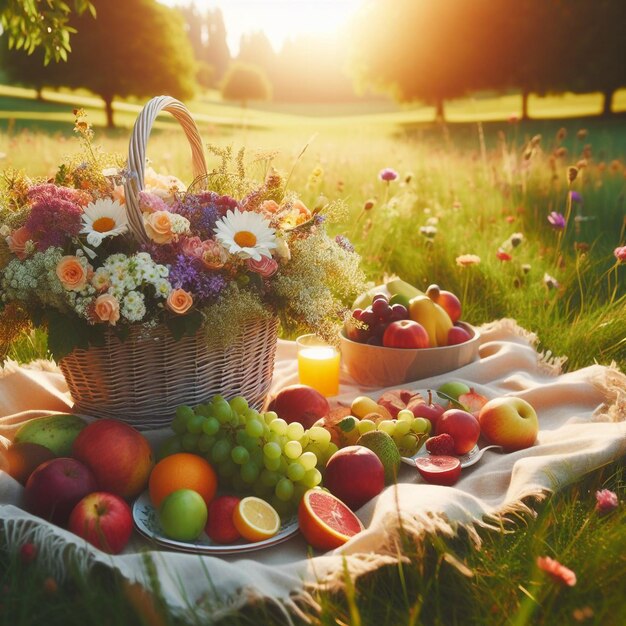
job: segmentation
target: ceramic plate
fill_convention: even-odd
[[[242,553],[249,552],[269,547],[284,542],[298,532],[298,522],[296,517],[291,518],[284,523],[277,534],[269,539],[253,543],[241,541],[237,543],[225,545],[215,543],[204,533],[194,542],[183,542],[171,539],[165,536],[160,526],[156,511],[151,503],[147,490],[137,498],[133,506],[133,518],[136,529],[144,536],[162,546],[181,551],[202,554],[218,555]]]

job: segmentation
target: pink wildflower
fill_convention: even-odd
[[[613,492],[607,489],[596,491],[595,495],[596,499],[596,506],[595,508],[598,513],[602,515],[610,512],[617,508],[619,503],[617,495]]]
[[[37,548],[32,542],[28,542],[23,544],[20,548],[20,556],[21,560],[24,564],[28,564],[32,562],[35,558],[37,553]]]
[[[502,261],[508,261],[512,260],[512,256],[500,248],[496,253],[497,258]]]
[[[615,247],[614,254],[615,258],[621,263],[626,261],[626,246],[621,246],[616,248]]]
[[[556,560],[546,556],[547,557],[537,557],[537,566],[551,576],[555,581],[571,587],[575,585],[577,581],[576,578],[576,574],[571,570],[560,563]]]
[[[459,266],[464,267],[479,264],[481,260],[479,256],[472,254],[465,254],[457,257],[456,260],[456,264]]]
[[[378,175],[379,179],[388,183],[396,180],[399,176],[398,172],[391,168],[385,168],[380,171]]]
[[[510,215],[505,217],[506,222],[509,223],[509,224],[514,222],[516,218],[513,216]]]
[[[552,226],[556,230],[564,230],[566,223],[565,217],[561,214],[557,212],[553,211],[548,215],[548,220]]]

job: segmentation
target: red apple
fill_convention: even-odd
[[[403,389],[396,389],[387,391],[380,396],[377,403],[386,408],[395,420],[400,410],[407,409],[413,411],[417,407],[425,403],[423,396],[419,392]]]
[[[446,486],[450,486],[456,483],[461,474],[461,464],[458,458],[445,455],[433,455],[426,457],[419,457],[415,459],[415,463],[418,470],[424,479],[429,483]]]
[[[372,498],[379,494],[385,487],[385,476],[383,464],[374,452],[363,446],[354,445],[340,449],[331,456],[326,466],[324,477],[324,486],[333,494],[353,510],[357,510]]]
[[[403,319],[390,323],[385,330],[382,338],[383,346],[394,348],[403,348],[412,349],[429,347],[429,339],[428,334],[423,326],[419,323],[412,320]]]
[[[459,326],[454,326],[448,331],[447,341],[447,345],[456,345],[464,343],[468,341],[472,338],[472,335],[463,328]]]
[[[456,295],[451,292],[440,289],[438,285],[433,284],[428,287],[426,294],[432,300],[441,306],[447,313],[453,323],[455,323],[460,319],[462,312],[462,306],[460,301]]]
[[[428,402],[424,402],[421,404],[417,404],[411,409],[415,417],[422,417],[428,419],[432,425],[432,432],[435,432],[437,424],[441,416],[447,410],[444,406],[432,401],[432,392],[429,390]]]
[[[133,523],[131,509],[125,501],[116,495],[105,492],[93,492],[88,495],[78,502],[70,514],[68,526],[69,530],[81,537],[100,550],[112,554],[117,554],[122,551],[127,544],[132,533]]]
[[[306,385],[296,384],[281,389],[268,405],[268,411],[275,411],[279,417],[289,423],[294,422],[299,422],[307,429],[314,425],[319,419],[328,415],[330,411],[329,403],[323,395],[315,389]]]
[[[449,409],[443,413],[437,422],[436,433],[438,435],[445,433],[450,434],[454,440],[455,444],[454,452],[458,455],[462,455],[468,453],[476,444],[480,435],[481,430],[478,420],[471,413],[458,409]]]
[[[233,496],[222,496],[215,499],[210,503],[208,511],[208,520],[205,529],[206,535],[215,542],[221,544],[228,544],[233,543],[242,537],[233,522],[233,513],[240,501],[240,498]]]
[[[24,494],[24,506],[27,511],[61,526],[65,526],[73,508],[83,497],[97,489],[97,485],[95,477],[91,470],[82,463],[72,458],[61,457],[50,460],[42,464],[31,474],[26,483]]]
[[[83,429],[75,440],[72,448],[74,457],[87,465],[94,473],[100,490],[112,493],[126,499],[133,498],[146,488],[153,463],[152,451],[148,442],[140,432],[126,423],[112,419],[99,419]]]
[[[538,417],[534,408],[527,401],[518,397],[508,396],[491,400],[484,405],[480,411],[478,418],[482,434],[491,443],[503,446],[506,451],[514,451],[532,446],[536,440],[539,429]]]

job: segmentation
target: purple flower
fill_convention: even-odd
[[[204,303],[215,300],[227,285],[227,281],[222,274],[212,271],[206,270],[199,259],[179,254],[175,263],[170,266],[169,271],[169,280],[173,288],[178,289],[183,289],[189,292],[193,295],[195,301]]]
[[[203,239],[208,239],[214,236],[213,230],[217,221],[224,216],[229,209],[234,209],[239,207],[239,203],[233,198],[229,196],[221,196],[213,191],[208,191],[197,194],[190,194],[186,196],[172,208],[172,211],[180,214],[189,219],[192,231],[197,234]]]
[[[71,188],[57,186],[53,184],[40,184],[29,189],[28,196],[32,204],[30,213],[25,225],[35,241],[39,250],[44,250],[52,246],[63,246],[68,238],[78,234],[82,227],[82,204],[86,204],[90,198],[83,193]]]
[[[379,172],[378,177],[383,181],[388,182],[395,181],[399,176],[398,172],[391,168],[384,168]]]
[[[596,491],[595,495],[596,497],[596,511],[600,514],[605,514],[610,512],[617,508],[619,503],[617,495],[613,492],[607,489]]]
[[[579,192],[575,191],[571,190],[573,191],[570,191],[570,197],[572,202],[574,202],[582,204],[583,200],[582,196]]]
[[[335,237],[335,241],[339,247],[348,252],[354,252],[355,250],[354,246],[351,243],[344,235],[338,235]]]
[[[556,230],[564,230],[566,223],[564,216],[558,212],[552,211],[548,216],[548,220],[552,226]]]

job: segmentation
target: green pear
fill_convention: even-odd
[[[17,431],[14,438],[14,443],[25,442],[35,443],[44,446],[60,457],[70,456],[73,442],[79,433],[87,424],[82,418],[69,414],[59,414],[30,420],[21,426]]]

